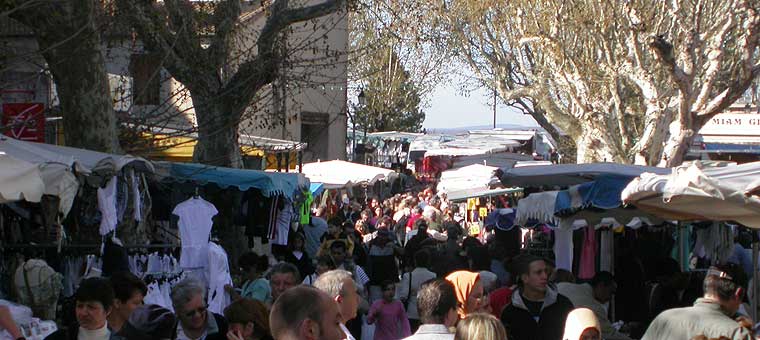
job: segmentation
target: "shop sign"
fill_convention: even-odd
[[[715,116],[707,122],[699,132],[702,135],[726,135],[749,136],[760,136],[760,114],[747,114],[723,113]]]
[[[2,105],[2,123],[5,128],[2,132],[8,136],[20,140],[45,143],[45,126],[44,105],[40,103],[6,103]]]

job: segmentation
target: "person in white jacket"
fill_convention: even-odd
[[[403,274],[401,281],[397,286],[396,297],[404,303],[409,320],[412,332],[416,331],[420,324],[420,317],[417,308],[417,293],[421,285],[428,281],[436,278],[436,274],[429,270],[430,264],[430,254],[428,250],[425,249],[417,251],[414,255],[415,268],[410,272]]]

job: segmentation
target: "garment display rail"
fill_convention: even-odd
[[[59,246],[56,244],[9,244],[7,245],[0,245],[0,250],[5,249],[17,249],[40,248],[56,248]],[[144,245],[127,245],[123,247],[126,249],[157,249],[180,248],[180,245],[170,244],[148,244]],[[62,245],[61,248],[64,249],[95,249],[100,248],[103,244],[74,244],[72,245]]]

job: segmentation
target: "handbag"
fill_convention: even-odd
[[[405,311],[408,311],[408,307],[411,296],[412,280],[412,273],[410,270],[409,274],[409,278],[408,291],[407,296],[403,304],[404,306]]]

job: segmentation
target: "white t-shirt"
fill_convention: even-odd
[[[205,268],[208,263],[208,245],[209,237],[213,223],[212,219],[218,212],[214,205],[207,201],[201,198],[191,198],[177,205],[172,214],[179,216],[179,229],[182,248],[180,263],[181,268]]]
[[[98,207],[101,214],[101,222],[99,228],[100,235],[106,235],[110,232],[115,230],[118,223],[116,201],[117,177],[112,177],[104,188],[97,188]]]

